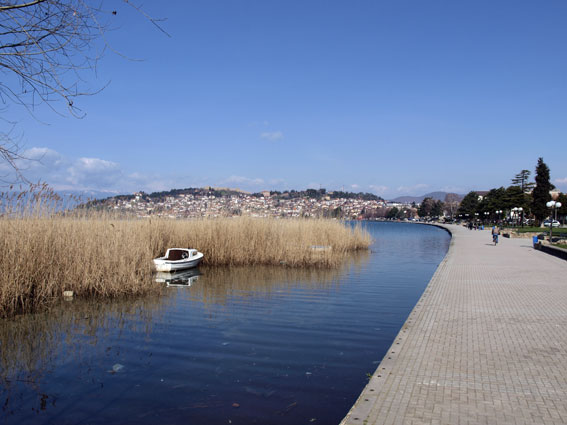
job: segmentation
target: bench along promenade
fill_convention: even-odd
[[[453,235],[449,250],[420,299],[356,403],[343,421],[343,425],[398,424],[449,424],[454,425],[477,424],[567,424],[567,261],[533,249],[530,239],[501,239],[497,246],[492,245],[490,230],[476,231],[457,226],[447,226]]]

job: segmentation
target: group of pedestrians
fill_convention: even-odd
[[[470,222],[469,222],[468,225],[469,230],[484,230],[484,226],[485,225],[476,223]]]

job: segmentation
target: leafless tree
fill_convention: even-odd
[[[33,115],[35,108],[41,104],[47,105],[58,114],[69,113],[77,118],[84,114],[75,104],[76,98],[97,93],[102,87],[94,89],[88,83],[90,75],[95,72],[97,63],[108,46],[105,36],[119,8],[131,7],[164,32],[158,21],[150,17],[138,6],[127,0],[0,0],[0,70],[2,77],[0,84],[0,112],[5,112],[10,105],[17,105],[26,109]],[[0,145],[0,161],[7,164],[18,174],[18,160],[22,157],[20,144],[11,136],[13,124],[0,117]]]
[[[461,196],[454,193],[447,193],[445,197],[444,202],[445,210],[452,219],[456,213],[457,210],[459,205],[462,198]]]

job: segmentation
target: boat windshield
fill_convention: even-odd
[[[171,261],[175,261],[180,260],[184,258],[187,258],[188,254],[186,250],[174,249],[170,249],[167,256],[167,260]]]

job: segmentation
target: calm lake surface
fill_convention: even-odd
[[[202,269],[190,287],[164,287],[162,296],[102,303],[66,302],[48,314],[38,314],[0,322],[0,423],[21,424],[338,424],[348,411],[367,382],[367,373],[373,373],[446,253],[450,240],[448,233],[435,227],[408,224],[367,222],[362,224],[375,239],[371,253],[357,254],[339,270],[292,270],[281,268]]]

